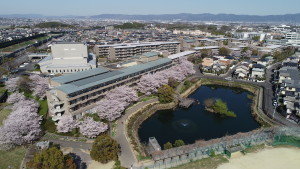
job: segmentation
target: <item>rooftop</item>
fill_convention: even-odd
[[[74,73],[73,74],[69,74],[62,76],[52,78],[52,80],[60,83],[63,84],[70,82],[76,81],[84,78],[90,77],[101,74],[108,72],[109,70],[106,69],[102,67],[98,67],[100,68],[97,68],[85,71]]]
[[[206,46],[202,47],[196,47],[193,49],[197,50],[210,49],[218,49],[221,47],[217,46]]]
[[[195,53],[195,51],[184,51],[186,52],[181,52],[176,54],[170,55],[169,54],[168,58],[173,60],[174,59],[182,57],[188,55]]]
[[[94,69],[89,70],[59,77],[53,78],[52,80],[62,83],[66,83],[62,85],[57,87],[56,89],[60,90],[67,94],[75,93],[75,92],[89,88],[97,85],[104,84],[113,80],[124,77],[128,76],[141,71],[145,71],[150,68],[161,65],[162,64],[171,63],[171,59],[165,58],[157,60],[150,62],[146,62],[148,63],[132,66],[130,67],[125,69],[114,71],[106,71],[108,70],[102,68],[102,70]]]

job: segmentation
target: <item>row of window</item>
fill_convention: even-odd
[[[85,68],[83,69],[73,69],[75,70],[71,69],[62,69],[56,70],[58,69],[53,70],[52,68],[52,70],[48,70],[48,73],[69,73],[76,72],[85,71],[89,69],[90,68]],[[90,69],[92,69],[91,67]]]

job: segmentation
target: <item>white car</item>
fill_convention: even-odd
[[[225,80],[229,80],[229,81],[233,79],[230,77],[226,77]]]

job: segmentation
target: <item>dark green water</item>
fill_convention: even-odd
[[[251,114],[251,106],[252,100],[246,97],[251,93],[241,89],[218,86],[202,86],[189,97],[198,100],[201,104],[194,104],[188,109],[177,108],[176,110],[165,110],[159,111],[142,123],[138,131],[141,142],[147,143],[150,136],[151,137],[155,137],[161,146],[167,142],[173,143],[178,139],[182,139],[187,144],[193,143],[197,140],[203,139],[206,140],[223,137],[227,134],[235,134],[239,132],[247,132],[260,127],[258,123],[254,119]],[[216,98],[221,99],[227,103],[229,110],[234,112],[237,116],[236,118],[228,117],[224,117],[206,111],[203,104],[204,100],[208,98]]]

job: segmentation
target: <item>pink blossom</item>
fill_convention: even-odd
[[[38,104],[33,102],[36,102],[32,100],[23,100],[16,103],[15,104],[13,108],[13,111],[7,118],[4,122],[3,125],[0,129],[0,143],[1,147],[2,147],[6,145],[21,145],[25,143],[30,143],[34,140],[36,140],[40,136],[42,131],[40,127],[40,125],[42,118],[37,114],[38,108]]]
[[[41,77],[38,75],[32,75],[29,77],[31,81],[29,84],[31,87],[32,92],[33,90],[33,95],[38,97],[42,99],[45,98],[46,94],[46,92],[49,88],[48,81],[46,78]]]
[[[80,133],[85,136],[89,138],[94,138],[101,133],[105,132],[108,129],[108,125],[102,122],[97,122],[92,119],[94,118],[89,117],[85,117],[83,121],[81,121],[79,125]]]
[[[70,131],[75,128],[77,128],[77,124],[78,125],[76,120],[73,120],[75,119],[71,116],[73,115],[63,115],[59,121],[57,125],[57,131],[61,133],[66,133]]]
[[[18,92],[16,92],[11,94],[10,94],[7,99],[7,103],[13,104],[18,102],[21,101],[25,100],[26,98],[24,95]]]
[[[149,74],[142,76],[138,84],[137,85],[137,89],[141,92],[147,94],[153,93],[157,92],[158,88],[168,83],[168,78],[173,78],[177,81],[183,81],[186,77],[190,75],[195,74],[195,70],[193,68],[194,65],[185,57],[180,59],[179,64],[175,65],[170,68],[153,74]]]
[[[98,113],[99,117],[103,119],[105,119],[109,121],[113,121],[121,116],[126,107],[131,103],[137,101],[138,99],[137,92],[133,89],[127,86],[120,86],[108,92],[104,98],[98,102],[97,101],[97,106],[93,109],[94,113]]]
[[[19,85],[20,77],[15,77],[17,78],[12,78],[8,79],[5,83],[5,87],[8,91],[13,92],[17,91],[19,89]]]

